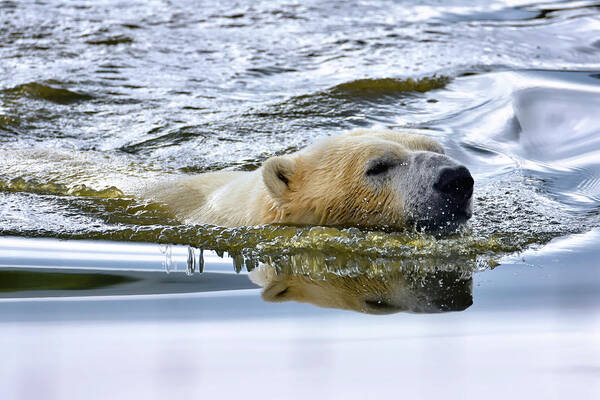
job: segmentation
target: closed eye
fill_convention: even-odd
[[[375,160],[370,162],[365,172],[367,176],[374,176],[384,174],[392,168],[398,164],[395,160]]]

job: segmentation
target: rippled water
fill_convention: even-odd
[[[486,267],[498,256],[600,225],[600,118],[600,1],[538,2],[505,0],[474,2],[458,1],[395,2],[371,1],[327,2],[262,1],[249,4],[228,1],[202,5],[189,1],[120,2],[0,1],[0,235],[127,240],[190,244],[232,253],[239,264],[284,259],[287,265],[336,264],[377,265],[377,260],[408,260],[419,264],[457,262]],[[182,226],[157,205],[145,204],[132,197],[135,188],[163,177],[229,168],[251,170],[270,156],[292,152],[322,137],[369,125],[416,131],[438,139],[448,150],[448,154],[469,166],[476,180],[474,217],[463,232],[443,238],[408,232],[365,232],[354,229],[279,227],[228,229],[200,226]]]

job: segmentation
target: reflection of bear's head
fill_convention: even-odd
[[[473,180],[468,170],[445,155],[441,145],[428,137],[387,130],[359,130],[324,140],[297,153],[268,159],[262,169],[264,183],[277,208],[278,222],[303,224],[404,227],[410,225],[435,229],[456,226],[470,218]]]
[[[399,269],[374,274],[361,274],[350,276],[337,273],[328,273],[318,278],[312,278],[304,274],[284,273],[276,273],[275,268],[269,265],[263,265],[250,272],[250,280],[263,287],[262,298],[270,302],[294,301],[310,303],[322,307],[343,309],[375,314],[387,314],[399,312],[432,313],[450,311],[461,311],[472,305],[472,279],[469,275],[465,276],[457,271],[442,271],[413,273],[406,273]]]

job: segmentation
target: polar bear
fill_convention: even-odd
[[[445,155],[443,147],[436,141],[426,136],[392,130],[360,129],[324,139],[293,154],[269,158],[255,172],[224,171],[201,174],[147,187],[143,196],[167,206],[181,222],[193,224],[210,224],[228,227],[261,225],[274,223],[308,225],[353,226],[372,228],[402,229],[410,226],[435,229],[458,226],[472,216],[471,199],[473,191],[473,179],[467,168]]]

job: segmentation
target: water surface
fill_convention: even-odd
[[[364,1],[339,3],[270,1],[247,4],[228,2],[199,6],[194,2],[63,2],[5,1],[1,3],[0,98],[0,233],[7,235],[177,243],[230,252],[240,266],[254,267],[258,261],[305,263],[320,257],[346,265],[350,256],[357,265],[403,261],[420,264],[460,264],[482,269],[494,264],[499,257],[564,235],[586,231],[600,223],[600,122],[595,114],[600,104],[599,2],[592,1],[535,3],[530,1],[446,2],[429,1],[424,3]],[[293,152],[321,137],[339,134],[349,128],[380,126],[423,133],[442,142],[451,156],[469,166],[475,178],[474,217],[462,233],[441,238],[409,232],[383,233],[331,228],[255,227],[230,230],[207,226],[182,226],[157,205],[143,203],[133,197],[134,189],[157,179],[226,168],[252,170],[270,156]]]

